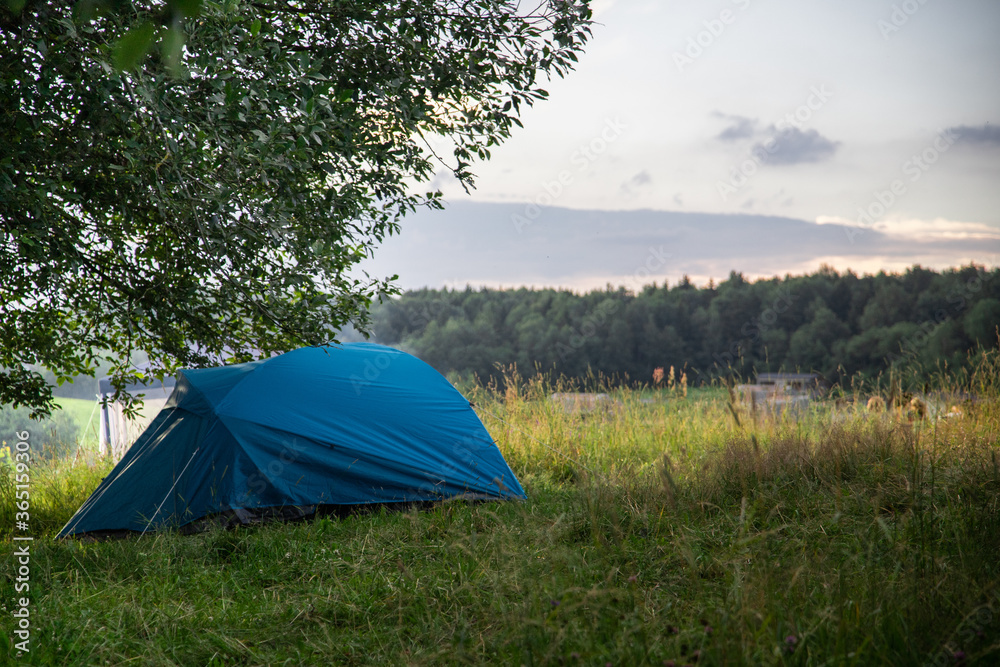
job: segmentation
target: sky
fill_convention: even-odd
[[[612,284],[674,281],[687,274],[697,282],[724,279],[732,269],[754,277],[811,272],[823,264],[863,272],[900,270],[915,263],[937,268],[969,263],[1000,266],[1000,2],[993,0],[596,0],[593,36],[575,71],[547,86],[551,98],[522,113],[523,126],[485,162],[474,164],[478,188],[468,195],[443,171],[431,184],[443,191],[449,210],[417,214],[363,268],[373,275],[398,273],[403,288],[475,285],[557,287],[581,290]],[[653,269],[646,268],[652,247],[663,261]]]

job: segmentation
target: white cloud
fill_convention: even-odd
[[[1000,228],[983,223],[958,221],[941,218],[926,220],[907,218],[892,218],[879,221],[869,226],[861,225],[856,221],[834,216],[821,216],[816,219],[817,224],[833,224],[864,229],[868,227],[889,236],[924,242],[932,242],[936,240],[967,240],[1000,241]]]

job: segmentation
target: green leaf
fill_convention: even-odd
[[[182,48],[185,40],[184,32],[179,28],[175,26],[167,30],[162,40],[161,49],[166,63],[172,74],[176,77],[183,75],[183,69],[181,59]]]
[[[462,147],[448,165],[467,188],[473,186],[472,164],[507,137],[518,116],[517,102],[534,100],[535,69],[547,75],[583,42],[562,48],[552,35],[582,30],[575,3],[550,3],[551,18],[525,19],[508,4],[492,0],[349,3],[301,3],[266,25],[256,3],[199,0],[40,2],[0,1],[0,8],[19,6],[18,38],[0,40],[0,60],[7,84],[18,81],[20,93],[0,104],[0,179],[0,220],[13,221],[16,233],[0,233],[0,266],[32,269],[1,271],[0,370],[43,362],[58,378],[75,375],[83,359],[110,358],[104,369],[124,382],[132,376],[132,353],[144,352],[154,371],[218,363],[220,356],[252,358],[257,350],[279,351],[324,339],[347,321],[365,322],[373,295],[395,293],[387,280],[347,278],[382,239],[398,231],[401,218],[422,206],[442,207],[440,192],[424,198],[412,185],[430,181],[437,168],[420,137],[436,133]],[[44,379],[0,373],[0,397],[45,409],[50,393]],[[447,13],[447,21],[414,23],[413,8],[432,16]],[[543,43],[550,47],[552,62],[540,64],[537,54]],[[512,103],[499,119],[495,113],[507,99]]]
[[[153,24],[147,21],[129,30],[115,45],[113,55],[114,64],[119,71],[130,70],[136,67],[140,61],[148,52],[155,41],[157,30]]]
[[[185,17],[190,17],[197,16],[201,11],[203,0],[168,0],[168,4],[172,10],[180,14]]]

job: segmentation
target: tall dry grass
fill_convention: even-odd
[[[511,368],[503,384],[477,388],[468,394],[530,496],[526,503],[446,503],[430,511],[396,512],[183,536],[171,533],[93,544],[49,539],[106,470],[106,463],[68,462],[63,469],[39,470],[37,497],[49,516],[33,547],[33,610],[39,643],[28,664],[368,664],[683,665],[997,664],[1000,632],[1000,363],[995,352],[978,359],[973,374],[940,382],[932,391],[956,397],[963,411],[953,418],[931,412],[923,421],[889,411],[874,416],[864,408],[868,397],[887,386],[851,387],[799,414],[774,415],[731,403],[725,387],[691,388],[686,398],[647,387],[628,389],[596,377],[581,385],[550,377],[523,379]],[[581,389],[606,392],[614,401],[590,412],[567,410],[548,395]],[[0,562],[0,599],[12,598],[9,558]],[[11,637],[11,617],[0,615],[0,637]],[[0,639],[0,654],[13,655]]]

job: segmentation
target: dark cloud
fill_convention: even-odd
[[[968,126],[964,125],[948,128],[947,133],[952,134],[959,143],[990,146],[1000,146],[1000,127],[988,124],[988,123],[981,126]]]
[[[841,142],[833,141],[822,136],[815,129],[803,130],[794,127],[790,127],[779,131],[772,127],[773,137],[766,142],[756,144],[752,149],[753,154],[761,156],[762,161],[771,164],[789,165],[820,162],[833,156]]]
[[[610,276],[619,283],[641,273],[648,282],[658,275],[726,275],[731,268],[752,274],[782,274],[822,256],[836,256],[858,268],[871,266],[871,262],[939,262],[957,266],[969,259],[1000,251],[1000,232],[989,238],[928,238],[891,235],[872,227],[816,223],[783,217],[742,214],[731,215],[640,210],[630,211],[573,210],[521,204],[452,203],[443,211],[420,210],[409,216],[400,234],[389,237],[363,267],[372,275],[400,274],[403,288],[471,284],[577,285],[595,275],[598,284]],[[642,270],[656,265],[651,277]]]
[[[648,185],[652,183],[652,178],[647,170],[642,170],[621,185],[621,191],[625,193],[631,193],[634,188],[639,188]]]
[[[631,178],[628,182],[629,185],[638,186],[646,185],[651,183],[652,179],[647,170],[643,170]]]
[[[731,142],[751,138],[756,131],[757,121],[753,119],[736,115],[729,115],[716,112],[712,116],[730,121],[731,125],[723,130],[715,139],[726,142]]]

